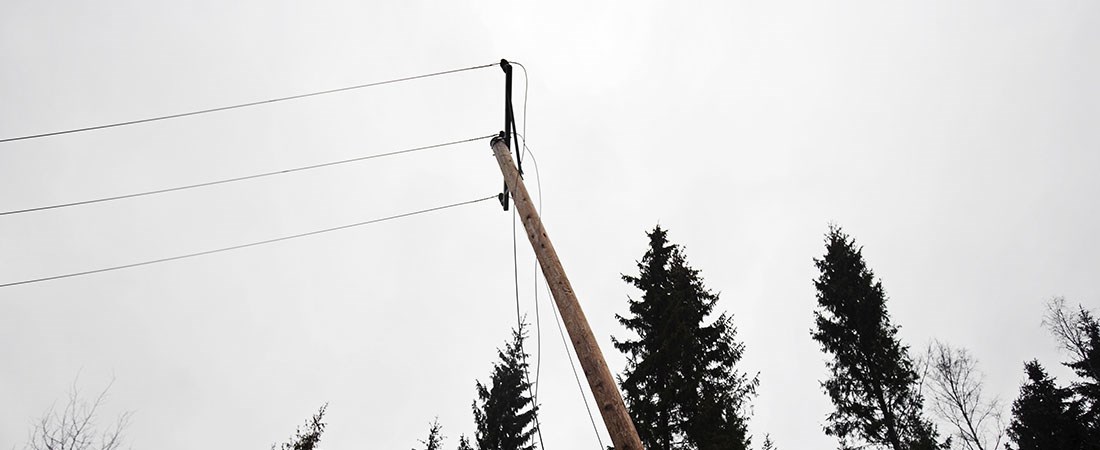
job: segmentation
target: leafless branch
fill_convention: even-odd
[[[1066,350],[1081,360],[1088,360],[1089,338],[1087,331],[1087,323],[1091,317],[1090,312],[1083,307],[1079,305],[1075,311],[1066,306],[1065,298],[1055,297],[1047,303],[1047,312],[1042,323],[1055,337],[1059,344]]]
[[[988,399],[983,395],[984,377],[976,368],[977,362],[969,352],[964,349],[954,349],[943,343],[936,341],[929,346],[925,361],[930,394],[929,399],[933,413],[954,428],[954,446],[965,450],[995,450],[1000,447],[1004,436],[1004,427],[1001,402],[996,398]]]
[[[105,403],[108,392],[113,384],[113,380],[91,401],[81,398],[75,379],[64,408],[59,411],[52,405],[33,425],[26,448],[30,450],[117,450],[122,446],[124,432],[130,420],[132,412],[121,413],[114,424],[106,428],[101,432],[96,431],[96,416],[101,406]]]

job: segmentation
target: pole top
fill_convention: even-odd
[[[510,74],[511,72],[511,65],[507,60],[502,58],[500,62],[500,65],[502,69],[506,74]]]

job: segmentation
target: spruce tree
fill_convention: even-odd
[[[529,395],[530,387],[526,377],[527,364],[523,346],[525,338],[524,324],[521,323],[513,333],[512,339],[503,350],[498,350],[499,361],[494,364],[489,386],[477,381],[476,386],[478,399],[473,404],[476,428],[475,439],[479,450],[534,450],[533,438],[536,431],[534,425],[538,408]],[[464,444],[464,437],[460,442],[460,449]]]
[[[424,445],[424,450],[441,450],[444,437],[441,433],[442,427],[437,418],[430,424],[428,436],[426,440],[421,440],[420,443]],[[415,448],[411,450],[419,450]]]
[[[748,407],[757,385],[757,378],[750,379],[736,369],[745,347],[735,340],[735,329],[729,316],[723,313],[709,322],[719,296],[705,288],[698,270],[689,267],[681,247],[669,243],[666,231],[657,226],[649,235],[649,247],[638,265],[638,276],[623,275],[622,279],[643,292],[640,300],[629,299],[630,317],[616,316],[620,323],[636,335],[637,339],[613,340],[615,347],[627,355],[627,368],[619,378],[624,398],[646,449],[747,449],[750,444],[747,428]]]
[[[298,428],[290,441],[279,446],[274,444],[271,446],[272,450],[314,450],[318,448],[318,444],[324,431],[326,424],[322,421],[328,405],[327,403],[320,407],[318,413],[306,422],[305,430]]]
[[[934,426],[922,416],[922,398],[917,389],[918,376],[907,349],[896,336],[898,328],[892,324],[886,308],[886,297],[883,287],[863,260],[861,250],[839,227],[831,226],[826,238],[826,253],[823,258],[813,260],[821,275],[815,281],[818,305],[815,315],[816,328],[811,335],[833,359],[826,364],[832,375],[822,385],[836,408],[828,417],[824,432],[838,438],[843,448],[881,448],[899,450],[940,448]]]
[[[1048,304],[1048,313],[1044,322],[1059,343],[1071,356],[1071,360],[1064,363],[1079,377],[1066,389],[1074,395],[1073,400],[1081,410],[1078,420],[1087,437],[1085,441],[1092,442],[1090,449],[1100,449],[1100,324],[1092,312],[1080,304],[1075,308],[1068,308],[1063,298],[1054,298]]]
[[[1072,388],[1084,408],[1082,418],[1083,426],[1087,429],[1094,448],[1100,448],[1100,324],[1085,308],[1080,308],[1078,314],[1078,323],[1081,339],[1080,351],[1073,360],[1065,364],[1079,376],[1080,380],[1073,383]]]
[[[1012,409],[1013,418],[1008,430],[1009,437],[1015,445],[1015,450],[1046,450],[1050,449],[1071,450],[1094,448],[1094,446],[1086,446],[1086,431],[1080,419],[1082,412],[1080,403],[1073,401],[1071,390],[1058,387],[1036,360],[1024,364],[1028,380],[1021,388],[1019,397],[1014,401]]]

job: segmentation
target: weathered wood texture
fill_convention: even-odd
[[[491,145],[518,214],[523,224],[571,340],[600,412],[616,449],[623,450],[643,450],[642,444],[619,391],[553,246],[549,239],[537,211],[519,174],[506,141],[498,137],[492,140]]]

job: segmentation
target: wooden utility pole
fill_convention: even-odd
[[[523,224],[564,323],[597,405],[616,449],[621,450],[643,450],[639,436],[579,303],[559,259],[513,160],[506,137],[496,137],[491,142],[492,149],[503,174],[507,190],[511,195],[518,214]]]

